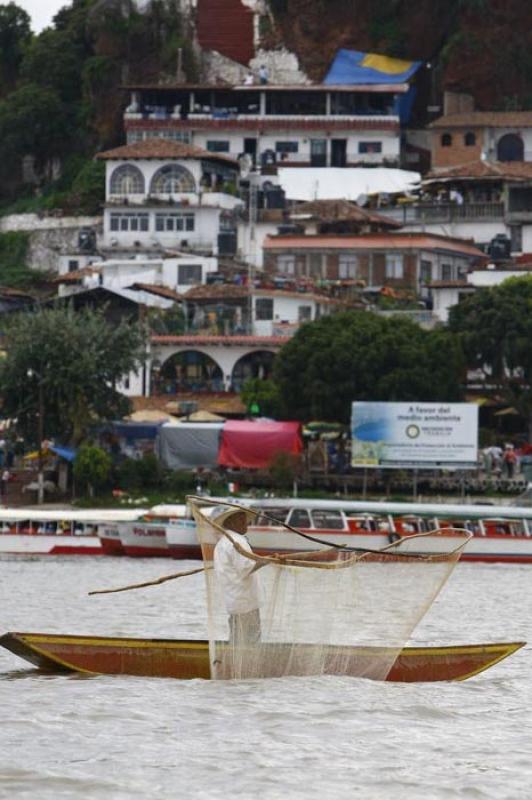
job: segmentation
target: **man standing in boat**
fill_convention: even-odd
[[[246,536],[248,524],[248,518],[252,516],[252,512],[231,508],[213,516],[214,521],[228,531],[229,536],[221,535],[214,549],[213,561],[215,573],[222,587],[226,609],[229,619],[230,641],[236,644],[254,644],[260,641],[261,631],[259,608],[259,590],[256,571],[261,565],[239,552],[235,544],[242,550],[252,553],[252,548]]]

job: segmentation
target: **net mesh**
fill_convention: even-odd
[[[189,498],[205,565],[211,670],[211,677],[221,679],[243,679],[287,676],[346,675],[384,680],[420,620],[428,610],[450,574],[470,536],[469,532],[457,530],[443,534],[437,531],[401,539],[381,551],[352,552],[341,549],[327,549],[283,555],[283,559],[258,556],[242,543],[242,538],[216,521],[216,509],[207,507],[201,498]],[[214,550],[222,539],[246,574],[241,585],[248,594],[248,602],[236,614],[230,598],[232,587],[227,583],[236,578],[221,567]],[[432,553],[424,552],[424,537],[430,537]]]

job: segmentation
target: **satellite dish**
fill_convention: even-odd
[[[363,207],[368,202],[368,198],[366,194],[359,194],[355,201],[356,203],[359,207]]]
[[[238,159],[240,166],[241,178],[247,178],[249,175],[253,165],[253,161],[251,155],[246,153],[238,157]]]

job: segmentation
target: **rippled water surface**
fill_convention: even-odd
[[[0,799],[131,800],[135,798],[242,798],[298,800],[456,798],[532,799],[532,684],[529,670],[531,653],[528,647],[486,672],[464,683],[392,684],[345,678],[296,678],[237,683],[117,677],[42,676],[8,653],[0,650]],[[90,589],[143,581],[185,567],[174,561],[73,557],[0,561],[0,630],[203,638],[207,633],[202,575],[194,576],[141,591],[89,598]],[[530,639],[532,643],[532,566],[459,565],[446,588],[416,632],[415,644],[456,643]]]

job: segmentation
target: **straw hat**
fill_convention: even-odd
[[[221,527],[225,527],[231,518],[239,514],[244,514],[248,522],[250,522],[256,518],[256,513],[247,508],[241,508],[230,505],[218,505],[213,507],[209,515],[211,520]]]

